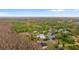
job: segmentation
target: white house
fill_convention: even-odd
[[[45,39],[46,38],[44,34],[37,34],[36,37],[37,38]]]

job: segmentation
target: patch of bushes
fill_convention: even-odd
[[[68,46],[67,49],[72,50],[79,50],[79,45],[75,45],[71,46]]]

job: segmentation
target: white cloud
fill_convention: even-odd
[[[11,16],[11,15],[5,12],[0,12],[0,17],[4,17]]]
[[[57,12],[55,11],[59,12],[64,11],[64,9],[53,9],[48,11],[54,11]]]
[[[17,17],[26,16],[24,15],[15,15],[17,14],[14,15],[7,12],[0,12],[0,17]]]

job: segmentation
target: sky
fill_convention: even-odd
[[[0,9],[0,17],[79,17],[79,9]]]

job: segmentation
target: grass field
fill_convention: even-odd
[[[0,49],[3,50],[79,50],[79,29],[78,18],[1,18],[0,21]],[[37,37],[38,36],[40,37]]]

